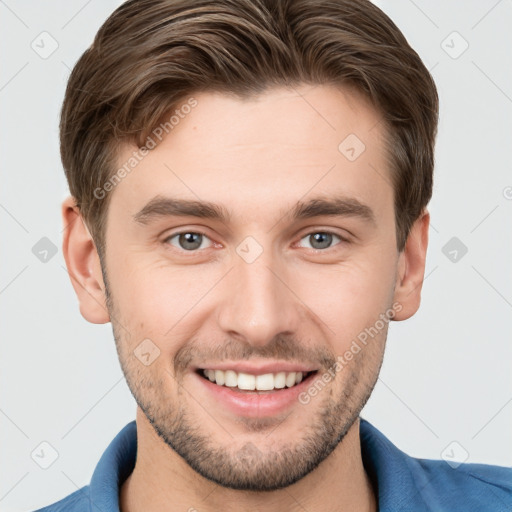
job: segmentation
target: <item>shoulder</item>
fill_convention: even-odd
[[[422,459],[410,457],[409,464],[414,473],[418,493],[424,498],[428,497],[429,501],[435,497],[440,503],[463,503],[471,506],[473,510],[487,510],[492,505],[496,506],[490,510],[512,510],[512,468],[488,464],[472,463],[450,464],[443,460]]]
[[[57,502],[36,510],[35,512],[90,512],[90,499],[89,486],[87,485],[67,496]]]
[[[118,511],[118,503],[120,486],[132,471],[135,464],[137,449],[137,442],[136,421],[131,421],[118,433],[105,450],[96,466],[89,485],[83,487],[70,494],[59,501],[39,509],[34,512],[94,512],[107,511],[111,512]]]
[[[392,443],[385,435],[361,417],[361,442],[363,463],[379,496],[379,510],[386,512],[409,511],[452,512],[456,510],[461,512],[470,511],[512,511],[512,468],[494,465],[477,463],[461,463],[450,460],[418,458],[408,455]]]

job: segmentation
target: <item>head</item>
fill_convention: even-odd
[[[438,106],[436,87],[427,69],[393,22],[368,1],[182,0],[143,0],[124,3],[106,21],[70,76],[61,116],[61,156],[72,196],[64,202],[64,253],[83,317],[96,324],[111,321],[121,365],[134,399],[159,437],[202,476],[230,488],[262,491],[287,486],[308,474],[338,447],[355,422],[374,388],[382,362],[389,322],[410,318],[419,307],[430,219],[426,208],[431,196]],[[224,406],[201,370],[266,364],[309,371],[300,393],[284,409],[242,411]]]

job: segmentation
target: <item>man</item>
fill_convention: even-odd
[[[91,323],[111,322],[122,369],[138,406],[136,420],[125,427],[107,448],[94,473],[91,484],[43,510],[104,511],[285,511],[508,510],[512,507],[512,469],[469,462],[453,468],[441,460],[414,459],[402,452],[359,415],[376,383],[383,358],[389,321],[406,320],[418,310],[425,267],[438,111],[437,89],[425,66],[390,19],[367,0],[144,0],[125,3],[107,20],[71,74],[61,115],[61,154],[71,194],[63,203],[65,230],[63,251],[83,317]]]

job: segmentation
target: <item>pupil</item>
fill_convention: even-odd
[[[312,245],[315,248],[320,249],[325,248],[329,246],[332,240],[332,235],[328,233],[324,233],[320,232],[321,233],[316,233],[312,235],[314,242]],[[319,242],[320,246],[315,245]]]
[[[189,250],[197,249],[201,244],[201,239],[202,235],[198,233],[185,233],[181,234],[179,238],[180,244],[184,249]],[[196,239],[194,242],[194,237]]]

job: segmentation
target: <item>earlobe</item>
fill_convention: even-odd
[[[414,315],[419,308],[421,300],[421,293],[424,277],[425,269],[426,255],[428,244],[428,233],[430,221],[429,211],[425,210],[414,223],[410,230],[404,250],[400,253],[395,286],[394,301],[399,302],[403,308],[395,315],[394,320],[404,320],[409,318]]]
[[[87,321],[98,324],[110,322],[108,310],[106,306],[106,299],[105,290],[99,257],[95,244],[79,211],[74,198],[70,195],[62,202],[62,216],[64,229],[63,234],[63,254],[71,281],[79,302],[80,312]]]

